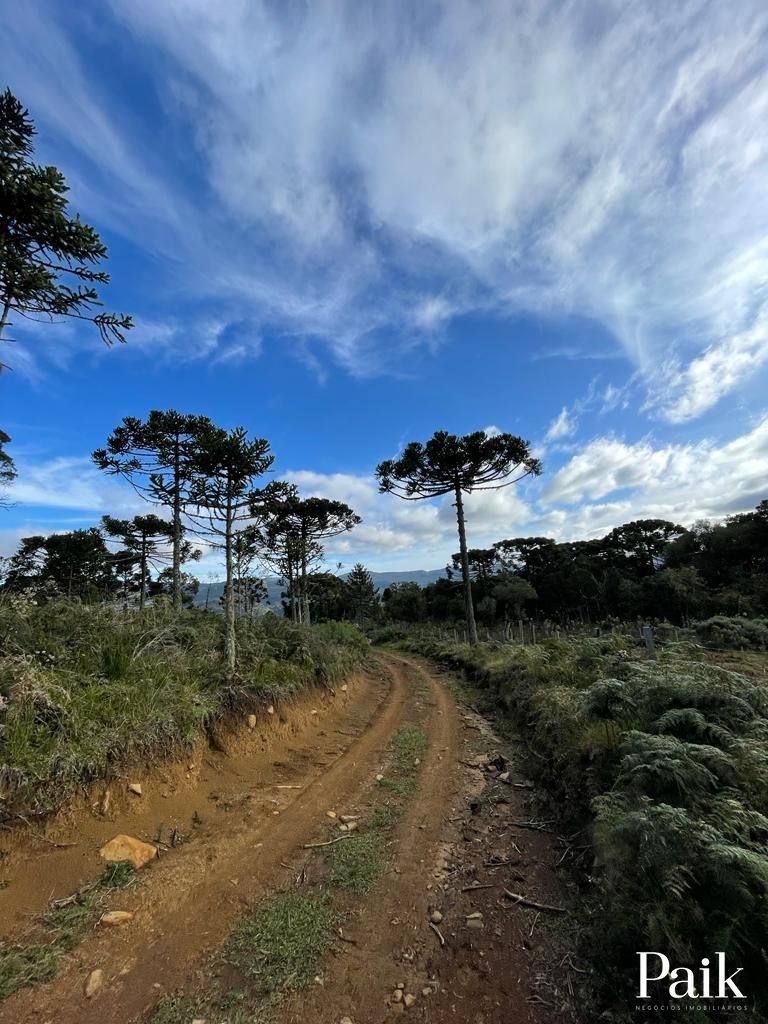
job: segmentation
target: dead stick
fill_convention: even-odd
[[[471,892],[477,890],[492,888],[500,883],[486,883],[484,884],[476,884],[462,888],[461,891],[463,893]]]
[[[505,888],[503,890],[505,895],[512,899],[518,904],[524,905],[537,910],[565,913],[565,908],[541,903],[537,902],[519,894],[516,894]]]
[[[442,947],[446,944],[443,936],[436,924],[430,922],[429,926],[434,932],[437,936],[439,940]]]
[[[310,844],[306,844],[302,847],[305,849],[311,849],[325,847],[329,846],[344,840],[362,838],[358,836],[344,835],[325,842]]]

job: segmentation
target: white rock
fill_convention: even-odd
[[[410,993],[406,993],[403,999],[404,1005],[409,1008],[413,1006],[416,1002],[416,996]]]
[[[375,776],[376,782],[380,782],[384,779],[384,775],[380,773],[379,773]]]
[[[336,819],[337,818],[337,814],[334,810],[330,810],[326,812],[327,816],[332,819]]]
[[[133,794],[138,796],[142,796],[142,788],[141,784],[137,783],[130,783],[128,786],[128,791]]]
[[[350,832],[356,831],[359,827],[359,821],[351,821],[346,824],[346,826],[343,825],[339,827],[346,827],[347,831]]]
[[[340,689],[341,689],[342,692],[347,692],[348,688],[347,684],[343,684]]]
[[[247,717],[247,725],[250,730],[255,729],[257,724],[257,718],[255,714],[249,714]]]
[[[267,714],[271,715],[275,715],[275,710],[273,705],[269,705],[267,708]]]
[[[396,989],[393,993],[392,998],[395,1003],[401,1002],[403,998],[403,991],[400,989]]]
[[[444,916],[441,911],[437,910],[433,910],[430,916],[430,921],[435,924],[440,924],[443,920]]]

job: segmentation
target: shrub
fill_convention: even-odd
[[[768,620],[731,617],[719,615],[697,624],[695,630],[700,641],[709,647],[742,650],[754,650],[763,651],[768,650]]]

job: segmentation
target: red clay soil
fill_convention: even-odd
[[[294,995],[277,1017],[278,1024],[337,1024],[347,1016],[354,1024],[383,1024],[397,1017],[433,1024],[537,1024],[558,1019],[561,999],[549,964],[550,952],[542,940],[542,917],[558,913],[521,907],[503,893],[505,888],[547,905],[557,906],[559,883],[553,868],[561,853],[553,834],[512,824],[531,820],[527,786],[512,762],[509,781],[502,784],[482,770],[488,752],[504,749],[484,719],[468,710],[459,710],[443,684],[421,665],[409,659],[389,657],[411,683],[427,690],[425,724],[431,742],[424,760],[421,788],[399,827],[390,854],[390,867],[369,899],[350,906],[344,941],[329,960],[320,983],[307,993]],[[436,932],[429,925],[433,911],[443,915]],[[415,996],[415,1002],[406,1009],[405,996]]]
[[[238,920],[268,894],[312,873],[318,855],[303,846],[326,836],[329,809],[365,815],[382,796],[374,778],[385,763],[392,736],[405,723],[420,725],[429,736],[418,788],[394,834],[387,872],[369,896],[343,898],[345,941],[334,945],[317,985],[290,998],[277,1013],[280,1024],[338,1024],[346,1015],[356,1024],[378,1024],[405,1012],[411,1020],[465,1024],[538,1024],[555,1019],[553,1007],[561,1001],[547,973],[540,918],[551,913],[515,905],[503,888],[553,905],[558,903],[555,836],[513,824],[531,817],[519,772],[503,785],[480,769],[483,750],[499,746],[484,720],[458,706],[442,682],[416,662],[382,654],[380,669],[352,682],[347,692],[293,710],[282,723],[262,724],[228,754],[199,750],[187,764],[143,775],[143,797],[116,799],[117,817],[108,821],[87,803],[52,825],[46,838],[78,842],[78,847],[54,847],[28,837],[20,844],[37,855],[23,864],[21,846],[8,858],[14,881],[0,896],[0,918],[12,908],[14,931],[53,896],[62,896],[99,873],[98,846],[119,831],[151,839],[160,821],[189,830],[194,812],[205,820],[192,841],[168,852],[142,872],[142,886],[114,893],[109,908],[136,912],[128,927],[94,929],[65,960],[56,979],[37,990],[21,990],[0,1006],[0,1024],[124,1024],[149,1015],[162,996],[194,984],[202,963],[221,945]],[[104,971],[104,987],[92,1000],[84,996],[86,978],[96,967]],[[445,944],[430,926],[429,914],[437,909],[444,916],[438,927]],[[409,1010],[393,993],[416,996]]]

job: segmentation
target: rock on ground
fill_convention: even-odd
[[[121,834],[114,837],[100,849],[100,857],[110,863],[114,863],[128,860],[137,871],[157,856],[157,848],[153,845],[130,836]]]

